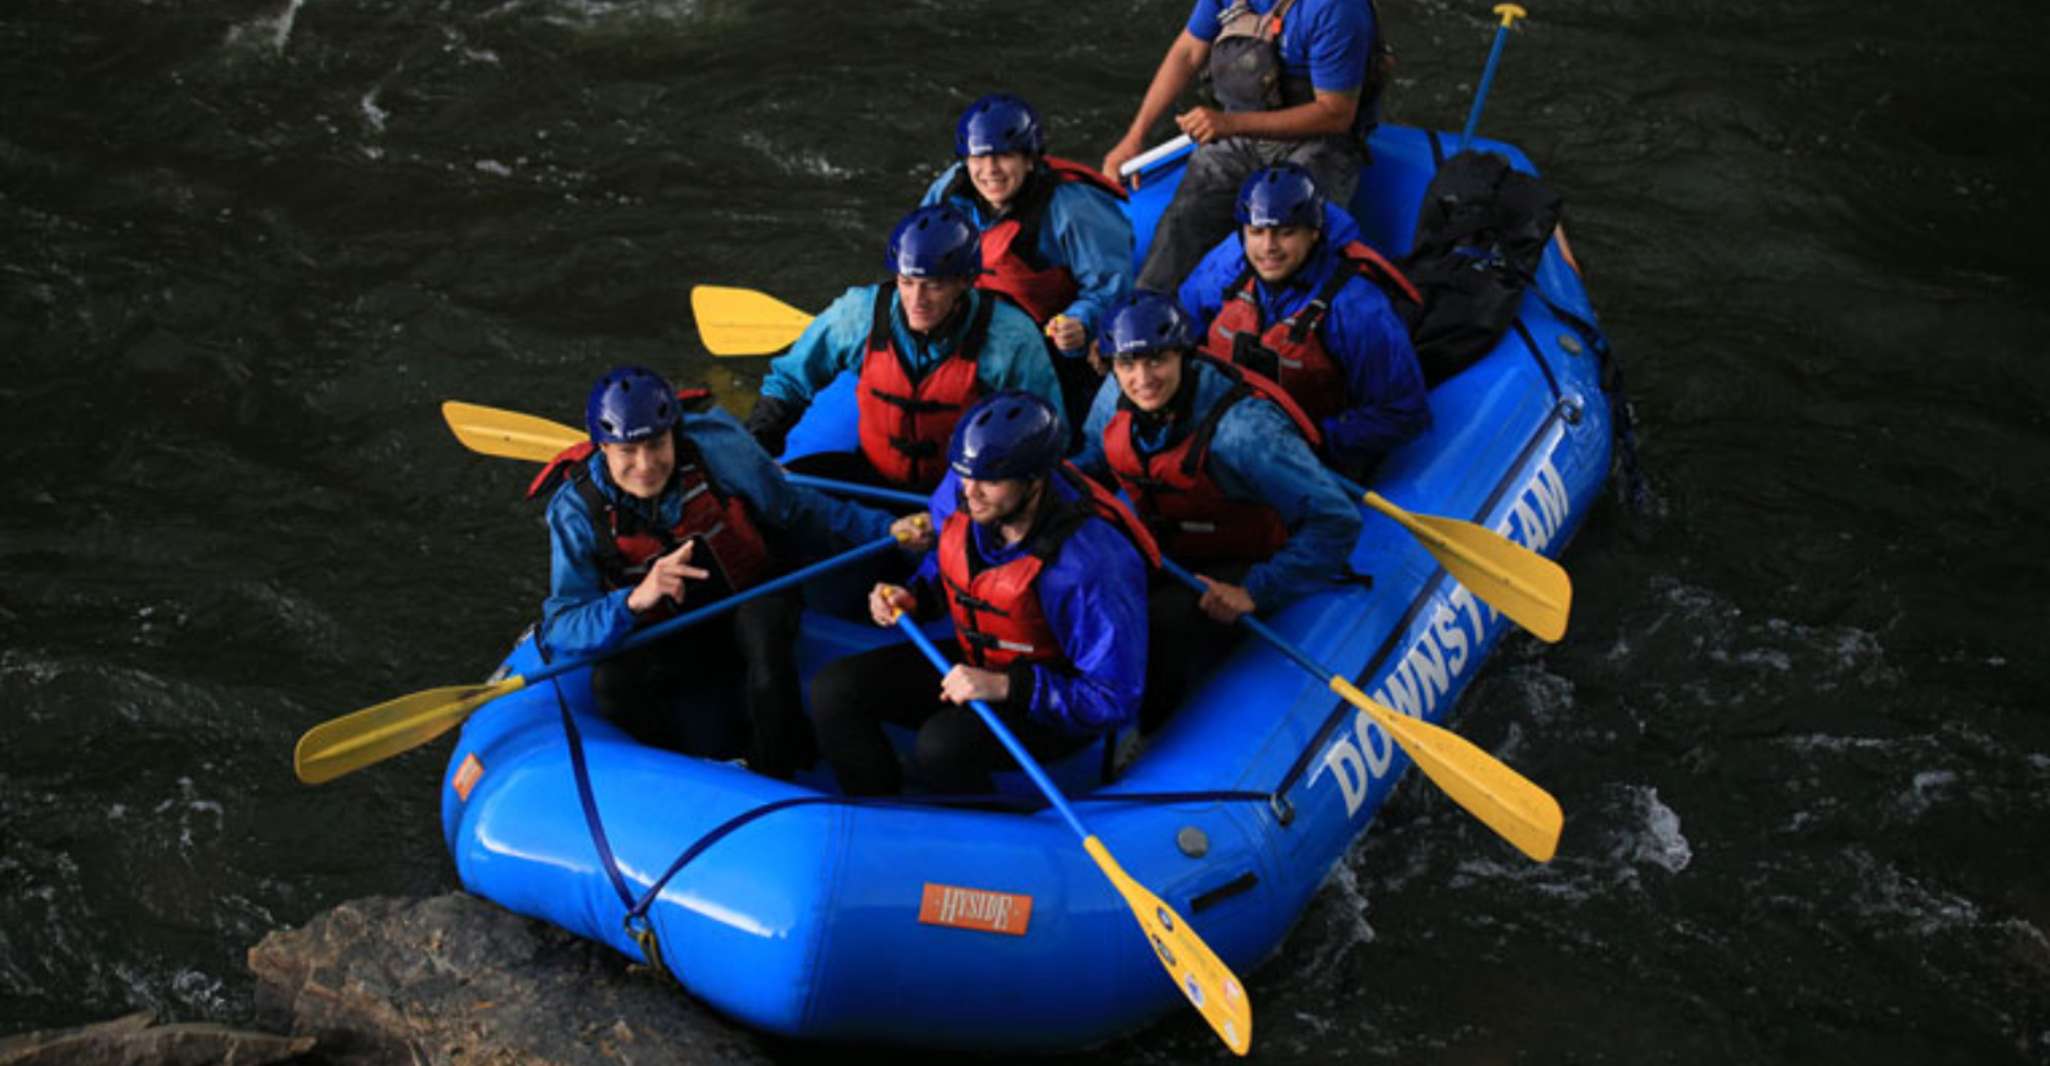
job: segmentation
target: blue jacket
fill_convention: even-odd
[[[1422,372],[1406,328],[1379,287],[1365,277],[1356,277],[1340,289],[1317,332],[1328,351],[1345,369],[1351,407],[1320,422],[1328,451],[1347,463],[1375,459],[1429,427],[1431,418]],[[1361,236],[1356,222],[1342,208],[1327,204],[1322,239],[1299,271],[1277,287],[1254,278],[1264,322],[1275,323],[1308,303],[1334,270],[1344,268],[1337,250]],[[1180,303],[1199,325],[1199,332],[1207,331],[1246,263],[1240,235],[1236,230],[1204,257],[1179,290]]]
[[[866,352],[866,341],[873,319],[873,301],[883,286],[870,284],[850,288],[808,325],[787,353],[771,361],[760,393],[804,407],[843,371],[859,371]],[[1030,317],[1007,301],[1000,301],[991,317],[984,349],[977,357],[978,378],[986,392],[1018,388],[1044,398],[1057,412],[1063,410],[1059,385],[1041,333]],[[891,320],[896,343],[920,378],[952,353],[976,310],[973,302],[957,316],[955,329],[947,335],[921,339],[906,326],[893,285],[887,294],[891,302]],[[971,288],[966,297],[971,302],[994,298]]]
[[[1326,470],[1289,417],[1271,402],[1255,397],[1239,401],[1220,420],[1212,441],[1209,471],[1220,489],[1230,499],[1262,502],[1276,510],[1290,534],[1280,551],[1251,568],[1242,584],[1262,612],[1282,609],[1300,598],[1352,578],[1348,560],[1363,527],[1357,505]],[[1191,429],[1234,385],[1229,378],[1204,364],[1191,361],[1183,364],[1196,372],[1180,386],[1197,389],[1188,415],[1161,428],[1154,436],[1134,434],[1140,454],[1149,456],[1179,445]],[[1107,480],[1110,473],[1102,442],[1121,395],[1114,375],[1106,378],[1086,419],[1083,448],[1074,462],[1086,472]]]
[[[1030,663],[1033,684],[1029,696],[1011,696],[1033,719],[1073,734],[1091,734],[1136,723],[1145,678],[1148,574],[1145,560],[1125,536],[1106,521],[1085,521],[1063,546],[1057,557],[1039,572],[1035,584],[1043,614],[1058,637],[1065,664]],[[945,603],[936,550],[927,554],[909,586],[923,608]],[[959,477],[950,471],[930,496],[930,514],[937,532],[959,505]],[[977,525],[971,529],[971,544],[988,566],[1000,566],[1024,553],[1025,542],[993,550],[994,538]],[[1052,483],[1062,499],[1075,499],[1075,492],[1057,477]]]
[[[1039,228],[1034,267],[1065,266],[1075,278],[1080,291],[1063,313],[1080,321],[1093,339],[1099,318],[1132,288],[1134,237],[1130,221],[1112,198],[1100,190],[1077,182],[1060,182],[1049,199]],[[1006,217],[985,215],[978,197],[967,191],[948,197],[946,193],[964,167],[958,161],[946,169],[926,190],[921,206],[947,201],[973,220],[979,231],[985,231]]]
[[[824,552],[872,541],[888,534],[892,515],[845,502],[788,482],[774,461],[733,418],[721,411],[683,415],[681,429],[699,449],[706,474],[720,490],[746,500],[765,533],[781,531],[808,551]],[[555,655],[580,656],[614,647],[633,633],[637,620],[626,604],[631,589],[605,589],[595,548],[601,535],[596,520],[573,485],[564,483],[548,503],[547,520],[551,538],[550,594],[543,605],[541,637]],[[600,492],[612,503],[635,508],[648,517],[647,504],[626,495],[611,480],[602,451],[587,460],[587,470]],[[680,520],[684,500],[673,484],[653,504],[653,516],[665,528]]]

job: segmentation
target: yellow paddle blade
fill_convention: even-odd
[[[1564,820],[1560,806],[1550,794],[1456,733],[1393,711],[1369,697],[1340,674],[1331,676],[1328,687],[1368,714],[1403,747],[1426,775],[1451,798],[1531,858],[1546,863],[1554,856]]]
[[[587,439],[586,434],[566,425],[530,415],[455,401],[446,401],[442,406],[443,418],[464,447],[481,454],[546,463],[564,449]]]
[[[1474,594],[1544,641],[1557,642],[1565,633],[1573,592],[1567,572],[1557,563],[1478,524],[1440,516],[1411,514],[1370,490],[1364,502],[1397,522],[1419,540],[1451,575]]]
[[[758,290],[699,285],[691,290],[691,305],[701,339],[707,350],[716,356],[761,355],[779,351],[795,341],[814,317]]]
[[[1228,1047],[1240,1057],[1248,1053],[1252,1035],[1252,1010],[1246,991],[1231,971],[1175,912],[1150,891],[1126,874],[1099,839],[1091,834],[1082,840],[1086,849],[1124,899],[1143,928],[1158,957],[1178,987]]]
[[[310,785],[322,783],[427,743],[461,722],[478,706],[524,687],[525,679],[517,674],[495,682],[437,688],[400,697],[315,726],[301,737],[294,750],[294,767],[299,780]]]

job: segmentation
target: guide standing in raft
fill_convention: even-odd
[[[1115,177],[1123,163],[1143,152],[1148,134],[1201,74],[1218,106],[1199,106],[1175,116],[1175,122],[1197,145],[1174,197],[1161,218],[1136,284],[1158,292],[1172,292],[1207,249],[1231,229],[1231,197],[1247,176],[1260,167],[1291,160],[1310,170],[1335,202],[1350,204],[1365,156],[1365,138],[1377,123],[1379,91],[1392,64],[1372,0],[1196,0],[1186,24],[1163,58],[1124,137],[1104,156],[1102,170]]]

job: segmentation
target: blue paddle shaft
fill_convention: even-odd
[[[1309,672],[1328,680],[1334,673],[1321,665],[1249,612],[1240,617],[1240,622]],[[792,475],[792,480],[823,490],[898,502],[923,502],[923,498],[912,493],[866,486],[826,478]],[[1013,736],[976,700],[976,709],[983,715],[999,738],[1062,810],[1079,832],[1086,834],[1054,790],[1053,786],[1023,754]],[[899,623],[943,674],[952,666],[907,619],[900,618]],[[1206,588],[1200,579],[1170,559],[1162,558],[1161,565],[1164,571],[1199,592]],[[1339,484],[1357,497],[1364,497],[1366,490],[1348,479],[1332,474]]]
[[[1079,832],[1084,832],[1050,782],[1023,753],[1007,729],[976,700],[976,707],[999,738],[1062,810]],[[866,486],[826,478],[792,475],[793,480],[824,491],[866,495],[876,499],[911,503],[924,502],[924,498],[912,493]],[[1251,614],[1239,618],[1248,628],[1314,675],[1327,679],[1333,674]],[[937,651],[923,633],[906,619],[900,618],[899,623],[943,674],[952,666]],[[1162,558],[1162,569],[1199,592],[1206,589],[1201,580],[1171,560]],[[1364,496],[1365,490],[1352,482],[1333,474],[1338,483],[1356,496]]]
[[[803,474],[789,473],[785,477],[790,483],[834,494],[892,503],[903,503],[923,506],[929,501],[926,496],[910,492]]]
[[[1065,819],[1078,836],[1086,840],[1090,835],[1056,786],[1036,761],[984,701],[975,699],[970,701],[970,706]],[[920,650],[943,677],[953,666],[921,630],[909,615],[899,614],[896,624]]]
[[[1498,28],[1461,137],[1457,151],[1464,151],[1474,133],[1501,56],[1503,52],[1510,27],[1505,23]]]
[[[840,554],[635,632],[618,646],[570,660],[558,662],[525,676],[526,683],[531,684],[589,665],[611,656],[661,638],[681,629],[732,610],[746,603],[800,584],[856,561],[878,554],[895,546],[897,542],[894,536],[886,536]]]
[[[1250,613],[1239,615],[1238,622],[1267,641],[1271,645],[1310,673],[1328,681],[1335,674]],[[1163,570],[1190,587],[1200,592],[1207,588],[1201,579],[1172,560],[1163,557],[1160,564]]]

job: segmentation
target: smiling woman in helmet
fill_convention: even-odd
[[[1054,759],[1136,719],[1146,657],[1144,631],[1147,560],[1156,554],[1137,520],[1108,493],[1060,460],[1067,434],[1052,406],[1036,396],[1008,391],[985,399],[964,415],[950,440],[948,476],[931,496],[931,520],[940,537],[907,590],[882,583],[870,593],[871,614],[878,625],[890,625],[897,612],[951,613],[957,640],[945,648],[956,663],[937,683],[915,645],[893,644],[831,663],[814,679],[811,696],[821,748],[847,794],[895,794],[903,785],[898,761],[882,727],[885,720],[917,729],[916,771],[934,791],[986,794],[992,772],[1014,764],[966,703],[986,700],[1034,756]]]
[[[1102,348],[1111,361],[1113,378],[1100,393],[1085,425],[1085,445],[1074,461],[1085,473],[1115,480],[1158,540],[1164,554],[1196,569],[1205,589],[1199,594],[1176,580],[1157,581],[1149,606],[1150,647],[1164,650],[1151,657],[1142,723],[1149,730],[1163,722],[1199,669],[1220,659],[1233,634],[1229,626],[1244,613],[1276,611],[1305,596],[1355,580],[1347,560],[1361,530],[1358,508],[1318,461],[1319,430],[1277,384],[1252,372],[1198,353],[1187,315],[1170,299],[1141,289],[1106,315]]]
[[[1084,164],[1048,154],[1045,124],[1036,110],[1020,96],[997,92],[974,101],[960,116],[956,126],[955,162],[928,187],[922,203],[955,206],[979,229],[983,270],[976,285],[1005,295],[1029,313],[1046,333],[1065,395],[1070,425],[1079,424],[1100,378],[1086,361],[1086,350],[1102,314],[1131,289],[1134,236],[1130,223],[1118,205],[1125,193],[1115,183]]]

